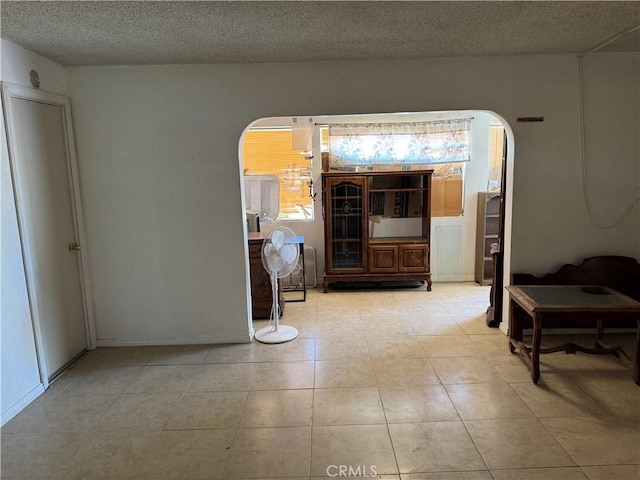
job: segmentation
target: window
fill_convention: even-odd
[[[351,168],[381,170],[395,170],[408,166],[412,169],[433,169],[431,200],[431,217],[460,216],[463,212],[463,186],[465,162],[470,161],[469,135],[471,118],[452,120],[404,123],[334,124],[321,130],[322,150],[328,152],[328,163],[332,169],[347,170]]]
[[[470,161],[469,135],[471,118],[422,122],[330,124],[329,128],[329,159],[331,167],[338,169],[360,168],[384,170],[390,167],[417,167],[435,164],[466,162]]]
[[[270,174],[277,175],[280,181],[280,209],[278,220],[313,220],[313,201],[310,195],[309,183],[311,179],[312,167],[309,152],[292,149],[292,133],[291,128],[265,128],[263,129],[251,129],[245,133],[242,147],[243,161],[243,167],[245,175],[260,174]]]
[[[430,165],[434,170],[432,178],[431,207],[431,213],[432,217],[462,216],[463,212],[464,174],[464,163],[444,163],[446,164]]]

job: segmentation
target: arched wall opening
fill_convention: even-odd
[[[278,220],[272,223],[261,224],[261,231],[266,233],[281,225],[287,226],[305,237],[305,245],[310,245],[315,249],[317,261],[317,280],[321,281],[324,265],[324,230],[322,214],[321,169],[322,138],[320,128],[329,124],[350,123],[382,123],[431,121],[473,117],[470,138],[471,159],[465,171],[463,189],[463,215],[451,217],[433,217],[431,229],[431,266],[434,282],[474,282],[477,203],[477,193],[488,189],[487,181],[489,128],[493,126],[502,126],[506,139],[507,149],[504,155],[506,184],[501,186],[505,200],[504,237],[502,249],[504,257],[503,285],[508,285],[511,271],[511,238],[513,187],[513,166],[515,146],[513,130],[504,117],[490,110],[464,110],[340,115],[325,115],[288,117],[284,116],[260,118],[250,123],[243,132],[240,139],[238,153],[243,217],[246,211],[245,193],[243,177],[246,170],[243,158],[243,147],[247,131],[265,128],[291,128],[293,123],[300,119],[313,122],[314,127],[311,144],[313,190],[316,194],[313,204],[313,218],[302,220]],[[438,253],[445,250],[438,243],[439,237],[442,242],[453,240],[457,242],[458,254],[454,262],[451,256],[457,250],[448,248],[448,256]],[[253,332],[251,322],[251,299],[249,263],[247,261],[247,301],[249,316],[249,330]],[[508,318],[508,298],[503,300],[503,319]],[[243,218],[244,238],[248,235],[246,218]],[[502,321],[499,326],[506,334],[508,322]]]

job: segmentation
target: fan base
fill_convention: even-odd
[[[258,342],[270,344],[274,344],[283,343],[294,340],[298,335],[298,331],[295,327],[284,325],[278,325],[278,331],[273,331],[273,326],[264,327],[255,333],[255,338]]]

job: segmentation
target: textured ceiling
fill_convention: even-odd
[[[287,2],[195,2],[51,1],[2,1],[1,5],[1,36],[6,39],[64,65],[292,62],[358,59],[415,58],[462,56],[580,53],[587,51],[621,31],[640,25],[640,2],[568,2],[465,2],[383,2],[348,1],[320,2],[307,1]],[[640,51],[640,29],[607,46],[602,51]]]

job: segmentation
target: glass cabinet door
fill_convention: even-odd
[[[328,222],[330,227],[327,240],[330,245],[330,266],[333,271],[363,271],[365,264],[364,252],[365,226],[364,221],[365,207],[365,178],[342,179],[328,179]]]

